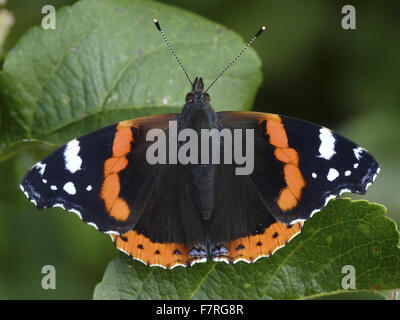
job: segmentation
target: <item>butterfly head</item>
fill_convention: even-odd
[[[192,91],[187,94],[186,97],[186,103],[191,102],[195,104],[204,104],[204,103],[208,104],[210,100],[210,97],[208,93],[204,93],[204,85],[203,80],[200,76],[200,78],[196,77],[193,83],[192,87]]]
[[[209,102],[210,101],[210,97],[208,93],[204,91],[204,86],[203,79],[196,77],[192,85],[192,91],[186,94],[186,102],[178,118],[181,120],[180,126],[183,128],[190,128],[195,130],[199,132],[203,129],[212,128],[216,127],[217,114],[212,108]]]

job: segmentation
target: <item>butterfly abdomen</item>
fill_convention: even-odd
[[[202,216],[203,220],[209,220],[214,207],[215,187],[215,183],[214,179],[215,175],[215,166],[211,164],[205,165],[198,164],[200,165],[192,165],[191,168],[193,188],[193,200],[196,207],[200,212]]]

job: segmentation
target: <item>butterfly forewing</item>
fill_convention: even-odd
[[[379,165],[370,153],[355,143],[326,128],[304,121],[288,117],[271,114],[251,112],[221,112],[220,115],[225,125],[235,128],[255,128],[255,143],[254,147],[255,159],[254,171],[250,176],[265,204],[277,220],[286,223],[292,223],[297,220],[305,220],[325,206],[328,200],[344,192],[350,192],[363,194],[379,172]]]

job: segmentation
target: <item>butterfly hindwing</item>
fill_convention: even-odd
[[[326,128],[301,120],[272,114],[252,112],[220,112],[219,114],[225,126],[236,128],[254,128],[255,136],[254,158],[255,156],[254,170],[250,177],[254,183],[265,204],[277,220],[286,223],[292,223],[297,220],[305,220],[324,207],[329,199],[344,192],[348,192],[364,194],[369,185],[373,182],[380,169],[378,164],[370,153],[353,142],[337,134]]]

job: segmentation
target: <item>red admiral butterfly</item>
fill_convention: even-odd
[[[156,20],[158,29],[192,85],[192,91],[187,94],[185,104],[180,114],[164,114],[123,121],[71,141],[32,167],[23,180],[21,190],[38,208],[59,207],[75,213],[85,222],[110,235],[118,248],[132,257],[149,265],[172,268],[178,265],[187,266],[206,261],[209,255],[215,261],[234,263],[240,261],[255,262],[258,258],[271,255],[301,231],[302,223],[324,207],[328,201],[344,192],[364,194],[381,169],[373,156],[360,146],[326,128],[308,122],[273,114],[253,112],[216,112],[211,108],[208,90],[215,82],[265,29],[260,29],[250,42],[205,91],[202,78],[196,78],[193,84]],[[152,143],[145,137],[153,128],[168,134],[170,121],[176,121],[178,133],[191,128],[199,136],[202,129],[253,130],[254,168],[249,175],[236,175],[235,163],[226,164],[204,163],[150,164],[145,155]]]

